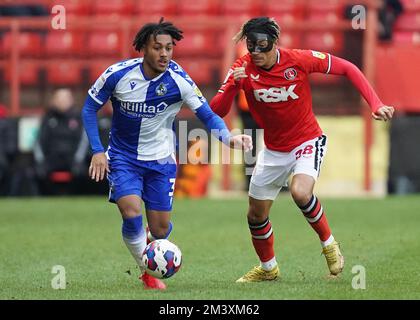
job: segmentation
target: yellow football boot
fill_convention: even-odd
[[[330,273],[335,276],[342,272],[342,271],[344,267],[344,258],[340,250],[339,245],[335,240],[333,243],[323,248],[322,252],[325,256]]]
[[[272,269],[272,270],[268,271],[264,270],[261,266],[256,266],[242,277],[235,281],[238,283],[254,282],[269,281],[276,280],[279,276],[280,272],[279,271],[279,267],[277,266]]]

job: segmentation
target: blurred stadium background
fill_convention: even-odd
[[[0,7],[0,86],[2,156],[1,195],[36,195],[45,192],[38,187],[39,179],[49,179],[52,184],[62,185],[76,180],[74,172],[39,176],[33,156],[42,116],[49,104],[52,93],[58,88],[70,88],[75,96],[75,105],[80,109],[89,87],[106,67],[114,63],[138,55],[131,47],[131,40],[141,25],[149,21],[157,21],[162,16],[180,26],[184,31],[185,37],[176,48],[174,59],[181,64],[201,88],[208,100],[212,98],[238,52],[230,39],[244,21],[252,16],[267,15],[275,18],[282,28],[281,45],[287,47],[316,49],[344,57],[359,66],[374,85],[383,101],[398,108],[396,118],[392,124],[372,123],[367,106],[347,80],[335,76],[313,75],[314,109],[323,129],[329,137],[329,148],[318,187],[318,193],[329,195],[352,195],[418,192],[420,188],[420,172],[416,166],[420,161],[420,151],[415,137],[420,134],[418,127],[420,108],[417,76],[420,72],[420,0],[402,0],[403,11],[397,10],[395,23],[388,22],[392,30],[385,36],[378,34],[382,27],[381,1],[361,1],[367,10],[365,30],[352,30],[352,1],[329,0],[317,1],[282,0],[240,0],[236,1],[202,0],[185,0],[177,2],[173,0],[87,0],[19,0],[15,1],[1,0]],[[197,170],[191,167],[180,168],[186,179],[179,179],[177,195],[202,196],[222,190],[243,190],[246,183],[239,165],[225,165]],[[65,29],[54,30],[53,21],[62,8],[56,5],[62,5],[65,10]],[[106,121],[112,111],[108,106],[101,114],[104,119],[100,122],[105,144],[110,122]],[[226,119],[231,127],[242,127],[235,107]],[[106,190],[106,186],[97,187],[85,181],[78,181],[89,188],[70,189],[98,193]],[[191,119],[192,127],[199,125],[186,107],[178,119]],[[386,9],[392,13],[392,6]],[[78,173],[85,172],[85,166]]]
[[[86,0],[0,0],[0,67],[1,195],[38,195],[47,192],[38,186],[46,181],[62,193],[102,193],[106,191],[106,183],[98,186],[88,182],[85,175],[89,152],[77,170],[66,168],[40,175],[33,155],[41,123],[54,91],[59,88],[69,88],[73,92],[76,107],[80,110],[89,87],[106,67],[118,61],[137,56],[131,45],[132,38],[141,25],[150,21],[157,21],[162,16],[183,28],[185,37],[175,49],[174,59],[181,64],[201,88],[208,100],[212,98],[238,52],[231,40],[232,36],[246,19],[254,16],[267,15],[275,18],[282,28],[281,45],[285,47],[308,48],[328,52],[346,58],[360,67],[374,86],[383,101],[397,108],[396,119],[390,124],[371,122],[367,106],[347,80],[336,76],[313,75],[313,107],[323,129],[329,137],[329,148],[317,192],[326,195],[383,195],[387,193],[411,193],[420,191],[420,150],[416,139],[419,135],[420,107],[417,78],[420,73],[420,0],[400,0],[403,10],[390,6],[384,11],[381,7],[385,1],[357,1],[365,6],[367,29],[353,30],[351,9],[355,2],[340,0],[305,1],[293,0],[241,0],[231,1],[209,0]],[[181,167],[177,195],[197,197],[220,194],[227,195],[226,191],[240,191],[246,188],[241,165],[213,165],[207,168]],[[107,106],[100,114],[103,139],[106,144],[112,109]],[[232,128],[242,126],[237,109],[233,108],[226,120]],[[200,125],[187,108],[183,109],[178,119],[190,119],[190,129]],[[65,29],[54,29],[53,25],[63,7],[65,11]],[[65,185],[72,183],[74,187],[65,189]],[[390,28],[383,34],[383,26]]]
[[[420,193],[420,101],[418,94],[420,67],[420,0],[401,0],[402,12],[393,0],[384,10],[385,1],[309,0],[106,0],[0,0],[0,196],[0,224],[2,261],[0,267],[0,298],[13,299],[51,298],[238,299],[319,298],[328,299],[419,298],[418,223],[419,197],[382,197],[388,194]],[[70,89],[78,115],[91,83],[110,65],[118,61],[137,56],[131,46],[132,37],[143,24],[164,17],[184,30],[185,38],[176,46],[174,58],[194,79],[209,101],[216,92],[230,65],[239,53],[230,38],[247,18],[261,15],[275,17],[282,28],[281,45],[285,47],[304,48],[326,51],[350,60],[361,68],[385,104],[396,106],[396,117],[390,124],[371,120],[369,109],[346,78],[313,74],[312,81],[314,111],[329,139],[328,151],[316,192],[324,198],[331,224],[343,246],[348,266],[339,283],[324,282],[326,271],[314,233],[308,228],[289,197],[274,203],[272,219],[277,238],[276,247],[285,276],[280,291],[278,286],[236,287],[232,281],[255,262],[244,215],[246,211],[246,185],[242,165],[180,165],[176,189],[177,198],[227,198],[221,201],[181,199],[175,201],[173,218],[175,230],[172,240],[184,251],[185,263],[182,270],[163,295],[139,291],[139,282],[126,279],[137,271],[120,238],[119,219],[116,208],[107,203],[108,183],[96,184],[87,178],[87,168],[91,156],[82,139],[80,121],[75,115],[59,130],[44,136],[43,143],[50,149],[50,163],[64,165],[47,170],[44,159],[36,155],[41,142],[41,128],[57,89]],[[62,263],[69,272],[68,290],[64,293],[50,288],[51,266]],[[351,289],[351,266],[360,264],[366,266],[368,274],[368,290],[364,293]],[[361,3],[367,8],[366,29],[353,29],[351,7]],[[108,104],[99,114],[102,139],[106,145],[112,110]],[[239,99],[226,119],[231,128],[242,128]],[[189,129],[201,126],[187,107],[183,108],[178,118],[189,121]],[[65,29],[53,29],[57,16],[65,8]],[[51,194],[68,195],[100,195],[100,197],[73,197],[37,198]],[[54,116],[45,122],[54,130],[57,124]],[[7,198],[11,196],[33,197],[29,199]],[[366,196],[380,199],[355,199]]]

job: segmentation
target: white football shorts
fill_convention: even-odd
[[[265,148],[259,152],[256,164],[254,168],[249,187],[249,196],[258,200],[274,200],[277,196],[283,186],[286,186],[290,175],[299,174],[305,174],[311,176],[316,180],[319,176],[322,162],[327,150],[327,137],[323,135],[319,137],[305,142],[300,145],[289,152],[278,152]]]

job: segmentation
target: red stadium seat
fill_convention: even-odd
[[[18,43],[21,56],[30,56],[37,57],[42,54],[42,37],[38,33],[32,32],[21,32],[18,37],[18,41],[15,43]],[[9,32],[4,35],[3,40],[3,49],[6,55],[10,55],[12,44],[13,39],[12,38],[12,34]]]
[[[133,2],[128,0],[109,0],[105,1],[101,0],[95,0],[92,7],[92,12],[94,15],[105,16],[127,16],[133,14]]]
[[[233,16],[240,20],[247,18],[255,17],[261,15],[262,1],[256,0],[236,0],[234,1],[222,1],[221,12],[222,15]]]
[[[97,61],[93,61],[93,62],[89,64],[89,82],[92,84],[96,81],[103,72],[110,66],[116,62],[117,61],[109,60],[101,60]]]
[[[212,57],[216,56],[220,54],[219,47],[216,42],[216,38],[214,30],[200,30],[190,29],[184,28],[183,33],[184,37],[180,45],[175,47],[174,52],[175,56],[196,56],[198,55],[206,57]]]
[[[20,82],[22,85],[33,86],[37,85],[39,82],[39,74],[40,68],[37,64],[25,62],[26,61],[20,61],[18,69]],[[6,82],[10,83],[11,79],[11,69],[10,64],[6,66],[5,74],[5,78]]]
[[[280,37],[280,45],[281,47],[294,49],[295,48],[301,48],[302,44],[301,43],[301,38],[302,36],[300,32],[281,32]]]
[[[52,1],[50,0],[13,0],[13,4],[14,5],[41,5],[50,5],[48,4]],[[7,5],[7,0],[6,3]],[[8,1],[11,2],[12,2],[12,1]],[[4,3],[4,0],[3,1]]]
[[[219,13],[220,7],[220,0],[184,0],[179,2],[178,10],[179,15],[184,15],[188,16],[197,15],[214,15]]]
[[[344,3],[339,0],[327,0],[319,1],[315,0],[311,0],[307,2],[306,12],[307,14],[307,19],[312,22],[325,23],[334,23],[344,18]]]
[[[88,41],[87,46],[88,54],[92,56],[108,56],[119,57],[121,52],[121,38],[118,32],[99,31],[97,32],[92,32],[88,37]]]
[[[56,85],[80,85],[82,77],[81,72],[81,67],[78,63],[69,61],[61,61],[63,62],[49,64],[47,68],[47,80],[49,84]]]
[[[51,13],[51,8],[56,5],[63,5],[66,10],[66,15],[85,16],[89,15],[91,12],[91,1],[81,0],[61,0],[59,1],[51,1],[50,4],[50,11]]]
[[[307,17],[308,20],[312,22],[327,23],[335,23],[339,21],[342,17],[341,13],[338,13],[334,11],[311,11]]]
[[[170,0],[158,0],[146,1],[144,0],[140,1],[136,0],[134,7],[134,14],[144,16],[146,17],[155,16],[163,17],[176,15],[177,11],[177,5],[176,1]]]
[[[408,12],[412,11],[416,12],[420,12],[420,0],[401,0],[404,10],[404,12]]]
[[[336,53],[340,52],[343,48],[343,34],[339,32],[308,32],[304,37],[303,48],[310,49],[327,52]]]
[[[419,46],[420,44],[420,32],[402,31],[395,31],[393,35],[393,43],[396,45],[414,45]]]
[[[323,1],[315,0],[307,0],[309,1],[305,1],[307,8],[309,12],[317,11],[342,12],[344,4],[342,0],[321,0]]]
[[[409,13],[405,13],[398,17],[394,26],[394,30],[405,30],[416,31],[420,30],[420,12],[411,12]]]
[[[275,12],[267,16],[274,18],[281,28],[283,28],[283,26],[288,24],[293,23],[297,21],[301,21],[303,18],[303,14],[302,10],[301,12],[283,11],[285,12]]]
[[[274,15],[276,15],[286,13],[291,14],[297,16],[301,16],[303,12],[303,6],[295,0],[285,0],[281,1],[275,0],[267,0],[263,1],[263,14],[270,17]]]
[[[212,60],[204,59],[197,59],[181,58],[175,60],[187,73],[193,80],[198,86],[203,85],[208,85],[213,83],[215,74],[215,64],[210,61]]]
[[[50,174],[49,177],[48,177],[51,182],[56,183],[69,183],[73,180],[73,176],[71,172],[67,171],[55,171]]]
[[[54,31],[47,34],[45,48],[47,56],[53,57],[56,56],[68,56],[81,55],[84,51],[84,39],[83,34],[79,34],[70,32],[60,31]]]

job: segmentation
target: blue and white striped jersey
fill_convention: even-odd
[[[113,110],[112,128],[110,134],[109,152],[119,152],[139,160],[155,160],[164,158],[175,152],[175,137],[172,124],[184,101],[194,112],[203,105],[209,106],[207,101],[191,78],[187,74],[176,62],[171,61],[166,71],[153,79],[147,79],[143,70],[143,58],[137,58],[117,63],[109,67],[96,81],[88,92],[91,98],[101,106],[111,99]]]

